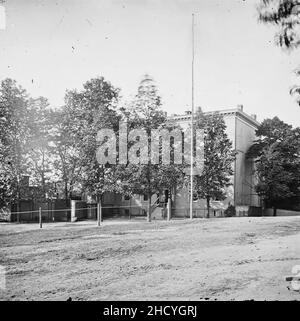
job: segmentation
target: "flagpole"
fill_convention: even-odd
[[[194,14],[192,14],[192,94],[191,115],[191,145],[191,164],[190,171],[191,169],[190,176],[190,219],[193,219],[193,175],[194,155],[194,139],[193,135],[194,131]]]

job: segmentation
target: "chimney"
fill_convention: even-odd
[[[255,114],[251,114],[251,117],[256,120],[257,120],[257,115]]]
[[[243,111],[243,105],[242,104],[238,104],[237,106],[238,110]]]

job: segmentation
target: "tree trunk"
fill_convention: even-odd
[[[208,197],[206,198],[207,204],[207,218],[211,217],[210,216],[210,198]]]
[[[167,206],[167,220],[170,221],[171,219],[172,203],[171,195],[169,195]]]
[[[100,217],[102,223],[103,221],[103,207],[102,209],[103,205],[103,194],[101,194],[100,197]]]
[[[265,212],[265,207],[266,203],[265,205],[265,200],[266,199],[262,198],[262,211],[261,216],[264,216]]]
[[[66,206],[68,203],[68,192],[67,181],[65,181],[65,194]]]
[[[277,209],[274,205],[273,208],[273,216],[277,216]]]
[[[102,207],[102,195],[101,195],[97,197],[97,202],[98,200],[97,207],[97,225],[100,226],[101,224],[102,221],[103,223]]]
[[[18,176],[17,181],[18,179],[17,184],[17,221],[19,224],[20,220],[20,213],[19,215],[20,209],[20,180]]]
[[[151,193],[148,193],[148,204],[147,217],[147,221],[150,222],[151,222]]]
[[[46,199],[46,193],[45,178],[45,163],[44,154],[42,151],[42,171],[41,176],[42,182],[43,198]]]
[[[18,196],[17,201],[17,221],[19,224],[20,220],[20,213],[19,215],[20,209],[20,200]]]
[[[42,186],[43,194],[43,198],[46,199],[46,194],[45,181],[44,172],[42,175]]]

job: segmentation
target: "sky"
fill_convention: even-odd
[[[122,102],[129,101],[136,94],[139,83],[145,73],[150,74],[155,81],[163,102],[163,109],[170,114],[175,113],[179,114],[191,108],[192,13],[195,13],[195,105],[206,111],[235,108],[242,103],[245,113],[257,115],[259,121],[276,116],[295,126],[300,126],[300,108],[289,94],[289,89],[295,84],[300,84],[300,79],[295,76],[294,71],[300,64],[299,50],[288,54],[274,44],[275,27],[265,25],[258,22],[256,7],[260,0],[74,0],[6,0],[0,7],[0,80],[10,77],[14,79],[34,97],[43,96],[47,97],[52,107],[60,107],[64,102],[65,89],[82,89],[83,83],[94,77],[103,76],[115,86],[121,88]]]

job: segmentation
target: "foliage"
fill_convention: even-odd
[[[53,179],[56,183],[57,188],[56,193],[64,195],[65,200],[69,198],[74,188],[75,183],[80,179],[80,160],[78,148],[78,142],[73,132],[75,124],[73,122],[73,115],[64,106],[62,109],[56,110],[52,110],[49,114],[49,120],[52,125],[49,135],[49,147],[52,155],[53,171],[52,170]]]
[[[40,187],[39,195],[31,195],[35,198],[46,198],[55,196],[55,175],[53,175],[53,155],[49,145],[51,136],[50,136],[53,125],[51,117],[50,118],[51,112],[47,99],[43,97],[40,97],[36,99],[29,99],[29,113],[30,121],[28,124],[29,133],[28,150],[29,163],[28,164],[28,170],[31,180],[31,185]],[[33,191],[37,189],[32,189]]]
[[[148,209],[147,216],[149,222],[151,219],[151,196],[155,193],[168,189],[170,193],[174,186],[183,182],[183,169],[182,165],[175,165],[171,159],[170,164],[162,164],[161,158],[158,164],[154,164],[150,161],[151,148],[147,149],[148,163],[128,164],[122,169],[122,179],[124,186],[124,192],[131,194],[144,194],[148,195]],[[147,134],[148,146],[151,146],[151,133],[157,129],[165,129],[169,130],[173,127],[169,125],[165,114],[161,109],[161,100],[153,80],[149,75],[145,75],[138,88],[138,92],[131,106],[124,113],[125,109],[123,111],[128,123],[128,130],[135,129],[144,129]],[[129,150],[133,143],[129,142],[128,146]],[[159,139],[158,137],[153,139]]]
[[[196,128],[204,129],[204,166],[202,174],[195,177],[194,182],[195,193],[197,194],[198,198],[206,199],[208,212],[207,215],[209,218],[210,202],[212,200],[223,200],[226,196],[226,189],[231,183],[231,177],[233,174],[233,164],[235,157],[235,153],[232,148],[232,143],[228,138],[226,132],[226,126],[222,115],[217,113],[205,114],[200,110],[198,110],[196,120]]]
[[[236,210],[234,205],[229,205],[227,209],[224,212],[225,217],[232,217],[236,216]]]
[[[101,197],[106,191],[116,191],[118,187],[116,180],[115,170],[115,166],[109,166],[99,165],[96,158],[97,143],[96,138],[97,134],[100,129],[107,128],[117,129],[119,119],[116,110],[119,92],[119,89],[114,87],[102,77],[89,80],[84,84],[84,88],[81,92],[73,91],[69,91],[66,96],[66,105],[64,110],[65,116],[65,120],[62,125],[65,126],[64,132],[68,136],[64,136],[64,141],[61,145],[69,148],[63,151],[62,155],[65,162],[61,162],[65,180],[71,177],[70,185],[73,186],[78,179],[81,181],[82,188],[94,196]],[[69,158],[65,158],[68,154]],[[66,137],[68,142],[65,141]]]
[[[276,34],[276,43],[280,46],[287,49],[293,49],[298,47],[300,43],[299,32],[299,24],[300,2],[296,0],[262,0],[258,8],[260,21],[277,25],[278,26],[278,30]]]
[[[256,135],[258,138],[250,148],[247,153],[247,157],[255,159],[256,168],[256,172],[258,179],[256,186],[257,193],[263,198],[265,206],[277,206],[283,200],[299,194],[300,180],[299,172],[300,168],[299,151],[300,153],[300,135],[299,128],[294,129],[289,125],[280,120],[277,116],[272,119],[268,119],[264,120],[257,130]]]
[[[275,37],[275,41],[277,45],[286,50],[290,51],[295,49],[299,47],[300,43],[300,0],[261,0],[261,1],[258,7],[259,19],[261,22],[277,26],[277,31]],[[290,93],[291,95],[295,95],[297,103],[300,105],[300,86],[296,85],[291,88]],[[300,71],[298,67],[295,71],[296,75],[300,76]]]
[[[30,120],[29,118],[28,105],[28,97],[26,92],[12,79],[4,79],[0,85],[0,170],[0,182],[1,204],[2,206],[14,201],[18,201],[21,197],[22,181],[22,176],[27,175],[28,155],[27,151],[29,134],[28,124]]]

